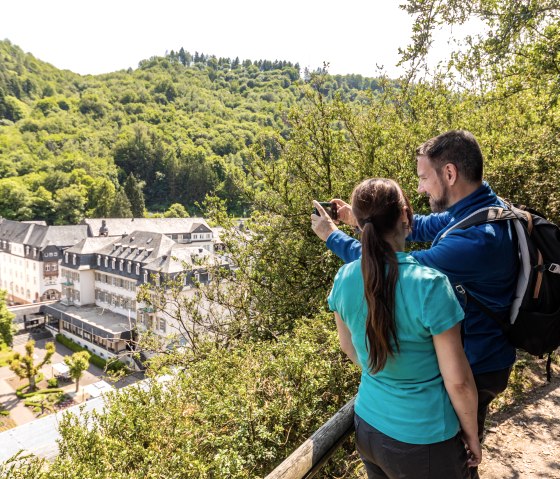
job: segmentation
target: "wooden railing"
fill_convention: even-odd
[[[355,398],[353,398],[312,435],[312,436],[299,446],[296,450],[264,479],[308,479],[314,476],[327,461],[336,451],[342,443],[354,430],[354,404]]]

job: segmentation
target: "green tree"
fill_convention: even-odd
[[[111,206],[110,216],[116,218],[129,218],[133,216],[130,202],[124,190],[122,189],[117,190],[112,207]]]
[[[140,218],[144,217],[145,211],[145,204],[144,197],[142,189],[142,183],[137,180],[133,174],[129,174],[125,182],[124,186],[124,190],[130,202],[132,214],[132,216],[136,218]]]
[[[26,343],[25,348],[26,354],[22,356],[19,352],[15,352],[9,368],[21,378],[29,380],[29,390],[33,392],[36,388],[36,377],[39,371],[45,364],[49,364],[55,351],[55,346],[53,342],[49,342],[45,344],[46,353],[42,361],[36,364],[34,358],[35,344],[35,340],[30,340]]]
[[[83,190],[79,185],[74,184],[60,189],[56,192],[54,197],[55,207],[55,224],[77,224],[84,218],[87,201],[86,195]]]
[[[163,217],[168,218],[185,218],[189,217],[189,215],[187,211],[183,205],[179,203],[173,203],[163,215]]]
[[[5,345],[11,346],[15,329],[13,322],[15,315],[8,310],[6,303],[7,292],[4,290],[0,290],[0,343],[7,344]]]
[[[76,392],[78,392],[79,386],[79,381],[83,374],[83,372],[87,370],[89,366],[89,361],[91,356],[88,351],[80,351],[76,352],[69,357],[68,356],[64,358],[64,362],[68,365],[70,377],[76,381]]]

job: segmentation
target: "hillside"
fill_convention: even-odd
[[[210,192],[227,201],[229,211],[238,214],[247,213],[252,206],[238,188],[247,181],[245,173],[251,166],[252,149],[263,145],[267,155],[278,158],[280,144],[290,137],[289,110],[302,99],[299,65],[284,61],[224,59],[197,53],[193,55],[181,48],[178,52],[140,62],[137,69],[96,76],[82,76],[58,69],[37,59],[6,40],[0,43],[0,216],[21,220],[44,219],[51,223],[74,223],[83,217],[129,216],[130,207],[120,190],[130,174],[141,182],[148,211],[165,211],[171,204],[179,203],[192,213]],[[378,88],[376,81],[356,75],[330,77],[322,86],[323,92],[332,97],[335,93],[351,102],[366,98],[364,91]]]

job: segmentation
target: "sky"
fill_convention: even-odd
[[[0,39],[7,39],[35,57],[60,69],[67,69],[79,74],[97,74],[137,67],[140,60],[162,55],[172,50],[178,51],[182,47],[193,55],[195,51],[220,57],[247,59],[287,60],[312,69],[322,67],[324,62],[329,62],[329,72],[333,74],[355,73],[371,77],[379,75],[379,65],[392,78],[403,72],[396,68],[399,47],[405,48],[410,37],[412,19],[398,7],[400,0],[281,0],[77,0],[13,0],[2,2],[0,21]],[[434,60],[444,58],[449,50],[447,43],[448,32],[439,32]]]

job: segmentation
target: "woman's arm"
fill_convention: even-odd
[[[460,323],[440,334],[433,336],[433,341],[445,387],[449,395],[452,404],[460,422],[463,433],[463,438],[468,448],[469,456],[468,465],[475,468],[481,461],[481,447],[478,437],[477,410],[478,395],[470,366],[467,360],[461,343]]]
[[[352,337],[350,331],[337,312],[334,312],[338,333],[341,349],[350,359],[357,366],[361,367],[358,361],[356,352],[354,347],[352,343]]]

